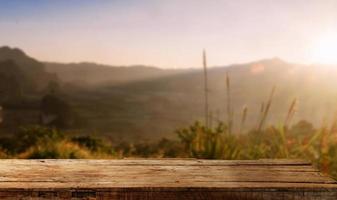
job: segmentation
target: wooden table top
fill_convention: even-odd
[[[6,197],[9,195],[8,190],[12,193],[22,191],[31,192],[25,196],[32,195],[34,191],[89,191],[122,191],[132,190],[143,191],[147,190],[152,192],[159,191],[207,191],[211,192],[232,191],[248,191],[252,192],[265,191],[308,191],[313,192],[317,191],[324,192],[331,191],[330,195],[335,195],[337,190],[337,185],[336,181],[312,167],[310,163],[300,160],[248,160],[244,161],[212,160],[180,159],[134,159],[112,160],[32,160],[9,159],[7,160],[0,160],[0,196]]]

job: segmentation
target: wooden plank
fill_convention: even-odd
[[[74,163],[79,164],[84,164],[88,165],[92,164],[96,166],[99,165],[114,165],[118,166],[120,165],[124,166],[129,165],[139,165],[146,166],[150,165],[177,166],[205,165],[209,166],[218,165],[222,166],[227,165],[227,166],[248,165],[274,165],[293,165],[297,166],[304,165],[311,166],[310,162],[302,160],[277,159],[271,159],[249,160],[213,160],[191,159],[126,159],[110,160],[78,159],[74,160],[68,159],[58,159],[36,160],[12,159],[5,159],[0,162],[5,163],[15,163],[15,165],[25,165],[28,163],[32,165],[38,165],[42,163],[45,165],[54,165],[55,162],[61,165]]]
[[[188,185],[191,182],[205,182],[206,186],[208,181],[237,182],[281,182],[304,183],[335,183],[335,181],[326,176],[322,176],[317,172],[309,172],[260,170],[255,170],[251,171],[238,169],[230,169],[224,170],[214,167],[206,169],[193,167],[165,167],[163,166],[154,168],[150,167],[138,166],[140,167],[107,167],[102,170],[91,170],[84,168],[72,169],[62,168],[57,170],[45,168],[36,170],[26,169],[15,169],[17,175],[13,175],[13,171],[7,171],[0,169],[1,176],[0,181],[5,182],[16,182],[21,181],[28,182],[32,181],[39,182],[47,180],[63,182],[82,182],[80,181],[91,182],[95,181],[107,182],[111,181],[112,186],[117,185],[112,180],[116,180],[124,182],[131,182],[140,186],[147,184],[147,180],[151,180],[155,177],[162,177],[155,179],[156,183],[165,185],[168,181],[167,179],[173,178],[177,179],[181,182],[185,181]],[[136,178],[141,174],[141,179]],[[47,171],[50,173],[45,173]]]
[[[0,160],[0,199],[126,199],[130,200],[137,199],[165,199],[169,200],[182,199],[247,199],[251,200],[258,199],[264,200],[279,199],[337,199],[337,186],[336,181],[321,173],[307,162],[300,160],[259,160],[239,161],[217,160],[173,159],[158,159],[93,160],[14,160]]]

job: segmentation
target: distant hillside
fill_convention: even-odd
[[[28,76],[30,81],[46,83],[46,80],[42,81],[44,77],[53,77],[52,73],[56,74],[63,83],[70,83],[80,87],[63,87],[62,96],[79,115],[85,118],[87,122],[84,129],[88,132],[96,132],[116,137],[135,138],[143,137],[148,138],[173,137],[175,128],[184,127],[196,120],[204,120],[203,73],[202,69],[184,70],[163,70],[158,68],[141,66],[125,67],[114,67],[89,63],[69,64],[47,63],[43,64],[25,55],[22,51],[15,49],[1,48],[0,55],[0,61],[11,58],[14,62],[0,65],[0,75],[5,73],[9,76],[15,75],[21,84],[26,85],[24,77]],[[337,66],[320,66],[292,64],[276,58],[241,64],[208,68],[210,110],[213,124],[219,120],[226,120],[226,90],[225,75],[229,73],[231,89],[231,100],[234,110],[235,125],[237,129],[241,116],[242,110],[246,105],[248,111],[247,121],[244,128],[248,129],[256,126],[262,104],[266,102],[272,88],[275,84],[276,88],[268,119],[267,124],[282,124],[291,103],[295,98],[298,100],[294,122],[304,119],[318,125],[331,121],[337,109]],[[5,88],[6,80],[0,83],[1,88]],[[8,70],[9,65],[12,71]]]
[[[324,66],[310,66],[288,63],[279,59],[270,59],[249,63],[223,67],[209,68],[209,81],[210,108],[214,122],[226,119],[226,95],[225,74],[229,74],[231,85],[231,95],[236,127],[239,123],[243,107],[248,106],[248,118],[245,127],[250,128],[255,127],[260,113],[261,104],[266,102],[273,86],[276,85],[276,92],[272,104],[267,124],[280,124],[284,122],[289,106],[296,97],[298,101],[294,122],[303,119],[312,122],[316,125],[320,125],[324,121],[329,122],[337,109],[337,68]],[[95,90],[73,93],[73,100],[78,108],[90,118],[93,126],[97,130],[108,130],[115,134],[129,135],[138,134],[152,138],[156,136],[171,136],[176,128],[185,126],[196,120],[203,120],[203,75],[202,70],[193,70],[188,72],[150,80],[145,80],[119,85],[104,86]]]
[[[56,75],[54,74],[49,73],[45,71],[44,64],[28,56],[21,50],[16,48],[11,48],[6,46],[4,47],[0,47],[0,62],[2,62],[2,66],[6,64],[13,65],[6,61],[13,61],[18,68],[21,72],[25,78],[26,83],[25,87],[27,90],[28,84],[30,87],[30,91],[39,91],[47,87],[48,83],[51,81],[56,81],[57,79]],[[7,72],[7,70],[1,72],[2,74]]]
[[[57,74],[63,82],[83,85],[112,84],[128,83],[127,82],[143,80],[151,78],[156,78],[170,75],[180,73],[182,70],[171,70],[173,69],[166,70],[158,68],[138,65],[132,66],[122,67],[96,64],[94,63],[73,63],[67,64],[46,62],[45,65],[48,72]]]

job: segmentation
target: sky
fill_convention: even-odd
[[[305,63],[311,63],[329,61],[337,63],[337,56],[330,52],[337,49],[337,44],[331,47],[331,41],[337,41],[337,0],[185,0],[0,0],[0,46],[5,45],[22,49],[31,56],[43,61],[70,62],[80,62],[84,61],[115,65],[126,65],[141,64],[169,68],[179,68],[200,67],[202,63],[202,50],[206,48],[209,65],[219,66],[276,57],[292,62]]]

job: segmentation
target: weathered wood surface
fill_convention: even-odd
[[[268,160],[246,161],[204,160],[185,159],[181,160],[144,160],[140,159],[126,160],[14,160],[0,160],[0,199],[98,199],[103,200],[107,199],[138,200],[176,200],[185,199],[206,200],[210,199],[247,200],[284,200],[288,199],[295,200],[303,199],[307,200],[337,200],[337,182],[321,173],[307,162],[299,160]]]

